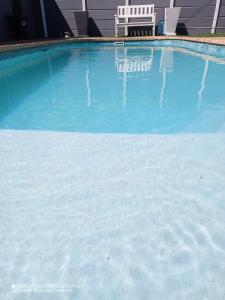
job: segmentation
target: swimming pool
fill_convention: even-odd
[[[206,133],[224,131],[225,111],[225,87],[224,83],[225,71],[225,57],[221,47],[200,45],[192,43],[178,41],[174,44],[170,41],[156,42],[128,43],[123,46],[106,43],[73,44],[62,46],[54,46],[20,53],[19,56],[0,60],[0,128],[5,129],[38,130],[45,130],[100,133],[180,133],[195,132]],[[220,47],[220,51],[211,50]]]
[[[1,55],[0,128],[0,299],[9,300],[93,299],[122,300],[138,299],[169,300],[224,300],[225,294],[224,276],[225,272],[225,196],[224,69],[225,49],[221,47],[181,42],[165,42],[131,43],[120,47],[113,44],[73,44],[29,50]]]

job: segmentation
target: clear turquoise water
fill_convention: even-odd
[[[0,129],[41,130],[108,133],[207,133],[224,131],[225,115],[225,56],[206,54],[196,51],[193,45],[191,50],[179,47],[172,47],[165,43],[145,43],[128,44],[123,47],[117,47],[113,44],[74,44],[43,49],[39,51],[26,52],[16,57],[1,59],[0,64]]]
[[[17,58],[10,53],[0,57],[0,112],[1,116],[0,147],[0,300],[88,300],[128,300],[132,299],[155,300],[225,300],[224,276],[225,272],[225,185],[224,66],[225,48],[183,43],[155,42],[142,44],[130,44],[126,47],[115,48],[114,44],[90,44],[70,45],[46,49],[22,52]],[[150,132],[159,134],[129,134]],[[54,132],[63,130],[76,132]],[[5,130],[5,128],[26,130]]]

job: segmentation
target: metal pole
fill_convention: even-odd
[[[214,15],[212,26],[211,33],[214,34],[216,29],[218,19],[220,6],[221,2],[221,0],[217,0],[216,3]]]
[[[175,0],[170,0],[170,8],[173,8],[174,6]]]
[[[82,0],[82,10],[85,11],[86,11],[87,6],[86,5],[86,0]]]
[[[41,13],[42,17],[42,21],[43,25],[44,33],[45,38],[48,38],[48,32],[46,19],[45,8],[44,4],[44,0],[40,0]]]
[[[128,36],[128,27],[125,27],[125,36]],[[127,7],[130,3],[130,0],[125,0],[125,4]],[[126,17],[125,22],[128,22],[130,20],[127,18]]]

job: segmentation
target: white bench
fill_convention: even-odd
[[[128,35],[128,27],[153,26],[152,27],[152,31],[153,37],[155,34],[155,27],[156,15],[154,11],[154,4],[150,4],[152,5],[138,5],[118,6],[117,9],[117,13],[115,16],[115,35],[117,38],[118,34],[118,30],[120,26],[125,28],[125,35]],[[139,19],[144,19],[146,20],[140,21]],[[134,19],[138,19],[136,22]],[[132,19],[131,21],[128,19]]]

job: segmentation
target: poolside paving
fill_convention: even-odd
[[[12,42],[0,43],[0,52],[12,51],[16,50],[33,48],[38,47],[53,45],[65,43],[83,42],[87,41],[102,42],[127,41],[140,41],[163,40],[179,40],[195,42],[212,44],[216,45],[225,46],[225,37],[200,37],[178,36],[145,36],[139,37],[117,37],[119,38],[111,37],[93,37],[79,38],[61,39],[63,38],[57,39],[53,39],[24,41],[18,42],[20,41]]]

